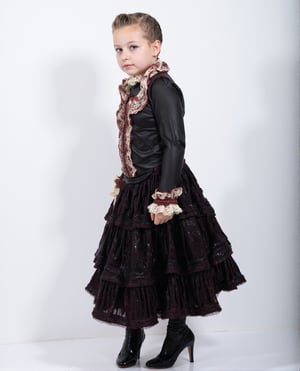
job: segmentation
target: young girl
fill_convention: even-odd
[[[92,314],[94,318],[126,327],[125,339],[116,361],[119,367],[129,367],[136,364],[145,335],[143,328],[154,325],[158,322],[158,318],[169,319],[166,336],[159,355],[145,364],[150,368],[167,368],[172,366],[183,349],[188,348],[190,361],[193,362],[194,335],[185,322],[187,316],[205,315],[221,311],[216,295],[222,290],[229,291],[246,281],[232,257],[232,246],[217,221],[213,207],[205,197],[193,174],[184,160],[185,142],[184,117],[184,99],[180,89],[168,74],[169,68],[165,62],[159,60],[162,40],[161,28],[156,20],[149,15],[140,13],[118,15],[112,25],[114,46],[119,66],[128,76],[119,87],[121,101],[117,114],[117,122],[119,130],[119,151],[122,167],[122,175],[115,180],[114,199],[105,217],[106,223],[94,260],[95,272],[85,289],[94,296],[94,308]]]

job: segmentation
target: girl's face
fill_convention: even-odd
[[[157,40],[152,43],[146,39],[142,30],[139,25],[135,24],[136,25],[125,26],[115,30],[113,33],[113,40],[117,58],[117,61],[121,69],[130,76],[133,76],[141,74],[151,65],[156,62],[160,49],[161,44],[159,40]]]

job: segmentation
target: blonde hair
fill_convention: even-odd
[[[135,25],[136,24],[140,26],[145,35],[145,37],[148,41],[153,42],[156,40],[162,41],[163,38],[161,28],[159,24],[156,19],[148,14],[144,13],[136,12],[138,13],[132,13],[128,14],[124,13],[117,15],[112,24],[112,31],[114,32],[115,30],[125,26]]]

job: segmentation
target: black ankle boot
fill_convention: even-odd
[[[166,337],[163,344],[161,351],[157,357],[146,362],[146,366],[149,368],[168,368],[173,366],[182,350],[187,347],[188,349],[190,362],[193,362],[193,350],[194,342],[195,338],[192,332],[185,323],[185,318],[179,318],[177,319],[170,319],[168,323]]]
[[[136,364],[137,361],[140,357],[140,352],[141,346],[145,338],[145,334],[143,329],[134,329],[126,328],[126,333],[124,341],[121,349],[118,355],[116,362],[119,367],[123,368],[130,367]]]

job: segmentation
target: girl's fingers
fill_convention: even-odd
[[[173,218],[173,215],[169,216],[164,215],[161,213],[157,214],[154,215],[154,220],[152,219],[153,220],[155,225],[157,225],[162,224],[167,222]]]

